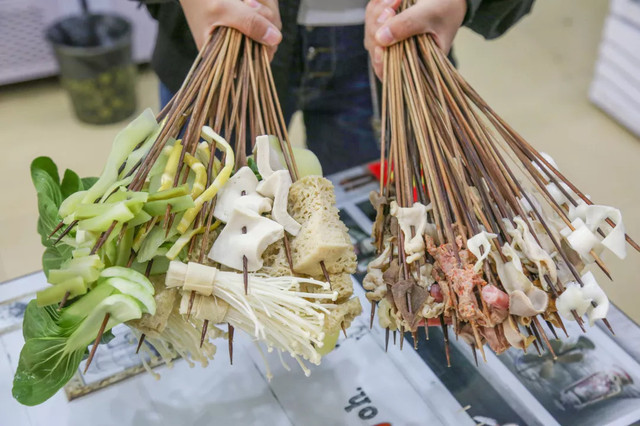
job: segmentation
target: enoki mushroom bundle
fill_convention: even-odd
[[[538,152],[496,114],[462,77],[428,35],[417,35],[385,50],[382,98],[382,173],[379,192],[371,193],[371,201],[377,212],[373,233],[379,256],[369,265],[364,285],[372,305],[371,319],[377,303],[380,324],[388,330],[416,332],[419,326],[441,325],[447,343],[450,329],[484,356],[485,343],[498,354],[513,346],[525,350],[532,344],[539,351],[545,347],[553,354],[547,330],[557,339],[557,327],[566,332],[563,321],[576,321],[584,331],[584,322],[602,321],[610,328],[606,317],[609,301],[593,275],[584,268],[593,263],[610,275],[601,258],[603,250],[622,258],[626,256],[626,243],[640,249],[625,233],[620,211],[612,207],[596,205],[567,179],[548,155]],[[406,0],[400,8],[408,7],[414,2]]]

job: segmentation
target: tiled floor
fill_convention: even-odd
[[[536,147],[553,155],[564,172],[598,202],[619,206],[624,214],[628,232],[640,238],[640,141],[587,102],[587,94],[607,5],[603,0],[582,0],[579,8],[573,0],[557,0],[536,3],[532,14],[500,40],[487,42],[463,29],[456,42],[456,53],[463,73],[481,95]],[[38,155],[50,155],[62,169],[69,167],[83,175],[97,175],[100,171],[114,135],[122,125],[95,127],[81,124],[72,117],[68,100],[54,80],[0,88],[0,122],[2,155],[0,159],[0,282],[39,269],[41,248],[35,229],[37,214],[35,195],[29,176],[29,162]],[[615,302],[636,320],[640,322],[640,277],[640,255],[631,252],[624,263],[610,256],[605,257],[614,272],[615,283],[606,283],[604,276],[599,276]],[[157,107],[157,80],[150,72],[144,72],[138,81],[139,105]],[[298,123],[294,135],[301,135],[301,129]]]

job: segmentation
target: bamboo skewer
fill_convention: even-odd
[[[108,312],[104,317],[103,321],[98,332],[96,339],[87,359],[84,371],[83,373],[86,374],[93,359],[96,351],[101,340],[107,324],[111,315]]]
[[[143,333],[140,338],[137,345],[135,353],[138,354],[140,349],[141,349],[143,343],[144,343],[146,336],[144,333]]]
[[[230,364],[233,365],[233,347],[234,327],[230,324],[228,324],[228,350],[229,354]]]

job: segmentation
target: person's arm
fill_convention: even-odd
[[[503,34],[531,10],[534,0],[467,0],[468,10],[463,25],[473,30],[487,39],[497,38]]]
[[[495,38],[502,34],[530,10],[534,0],[418,0],[416,4],[396,15],[396,11],[402,0],[373,0],[368,3],[365,20],[365,46],[370,53],[376,74],[381,78],[383,48],[417,34],[426,33],[432,34],[437,44],[445,53],[449,52],[451,45],[459,27],[464,25],[487,38]]]

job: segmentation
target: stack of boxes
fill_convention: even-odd
[[[610,13],[605,24],[593,81],[590,90],[590,97],[591,101],[636,135],[640,136],[640,0],[612,0]]]

